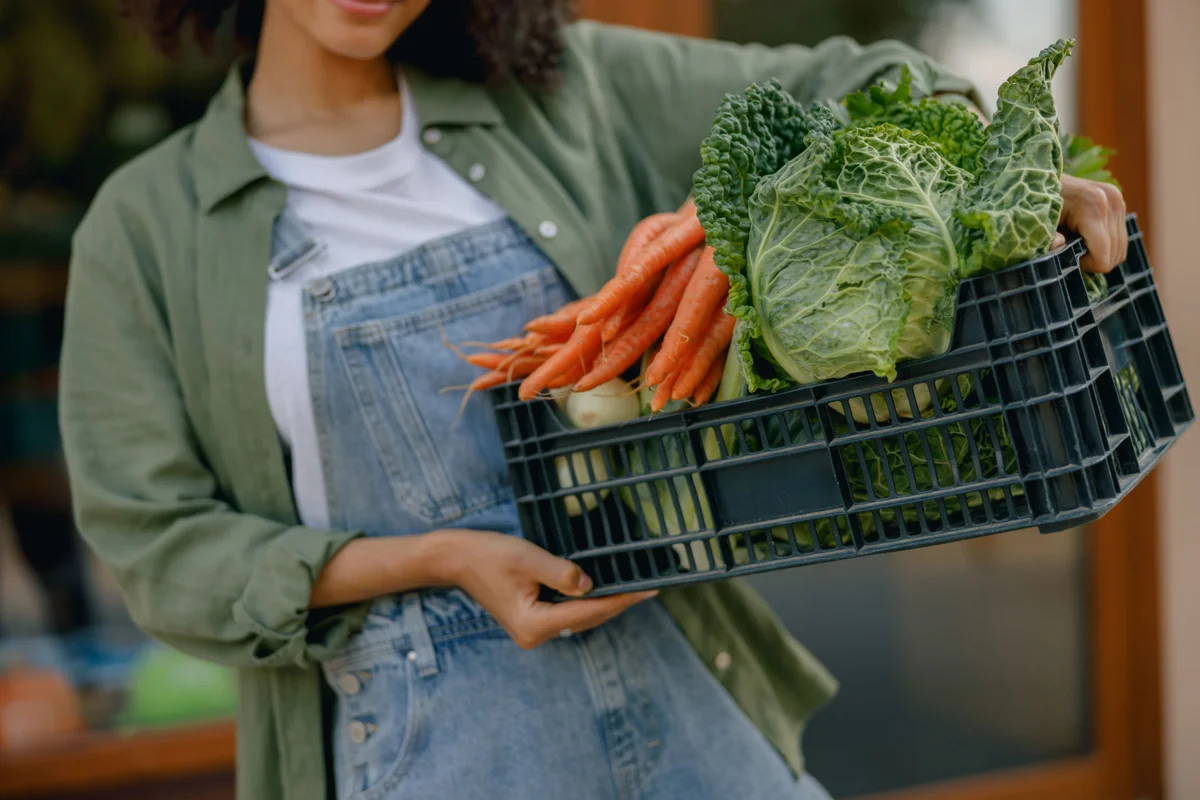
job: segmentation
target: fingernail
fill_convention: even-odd
[[[578,590],[581,594],[587,594],[593,587],[593,580],[586,574],[581,574],[577,584]]]

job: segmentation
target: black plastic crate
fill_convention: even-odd
[[[961,283],[952,346],[943,356],[902,364],[895,382],[862,375],[770,395],[762,395],[593,430],[571,430],[552,401],[519,402],[515,383],[491,392],[524,531],[530,540],[581,565],[594,578],[597,594],[659,587],[958,540],[1032,526],[1050,533],[1096,520],[1133,488],[1194,418],[1136,221],[1131,214],[1128,260],[1107,277],[1104,297],[1091,297],[1078,263],[1085,247],[1078,239],[1057,252]]]

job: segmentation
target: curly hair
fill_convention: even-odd
[[[574,16],[574,0],[434,0],[392,46],[389,55],[394,61],[412,65],[437,77],[454,78],[494,85],[511,78],[533,88],[550,87],[557,73],[563,50],[562,29]],[[158,50],[172,56],[187,36],[208,47],[231,12],[234,33],[239,43],[250,48],[256,44],[263,20],[264,0],[121,0],[124,15],[148,33]]]

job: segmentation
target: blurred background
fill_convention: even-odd
[[[1134,495],[1093,527],[1046,536],[1031,531],[769,575],[754,580],[790,627],[841,678],[843,691],[805,733],[809,767],[839,799],[938,800],[1200,799],[1200,632],[1188,613],[1200,611],[1200,587],[1190,572],[1200,561],[1188,500],[1200,474],[1200,438],[1184,440]],[[70,233],[102,179],[121,163],[202,114],[231,54],[188,52],[167,63],[122,27],[113,0],[0,0],[0,797],[232,798],[232,685],[225,671],[184,659],[146,641],[130,624],[110,577],[89,558],[72,527],[55,420],[56,366]],[[1186,305],[1200,294],[1200,268],[1187,241],[1199,180],[1197,78],[1200,73],[1200,2],[1184,0],[594,0],[582,3],[583,14],[613,22],[745,42],[813,44],[833,34],[906,40],[975,81],[986,99],[1025,60],[1060,35],[1079,39],[1077,54],[1055,81],[1064,129],[1086,134],[1120,151],[1113,167],[1146,234],[1185,375],[1200,381],[1200,319]]]

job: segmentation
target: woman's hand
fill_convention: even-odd
[[[1107,273],[1124,261],[1128,244],[1125,201],[1119,189],[1110,184],[1063,175],[1062,180],[1063,207],[1060,222],[1081,235],[1086,243],[1088,252],[1081,260],[1081,267],[1088,272]],[[1065,245],[1065,237],[1059,232],[1053,241],[1052,250]]]
[[[634,593],[550,603],[538,600],[543,585],[572,597],[580,597],[592,589],[592,582],[578,566],[520,538],[497,533],[465,530],[440,530],[425,534],[389,537],[365,537],[352,540],[340,549],[319,573],[311,593],[310,608],[341,605],[424,588],[461,587],[492,614],[517,645],[527,650],[567,631],[576,633],[598,626],[633,605],[654,596],[656,592]]]
[[[598,626],[639,602],[654,596],[657,592],[632,593],[551,603],[538,600],[542,585],[572,597],[580,597],[592,589],[592,581],[578,566],[518,537],[495,533],[460,530],[447,530],[433,534],[441,539],[447,561],[449,580],[467,592],[495,618],[520,648],[529,649],[565,633],[576,633]]]

